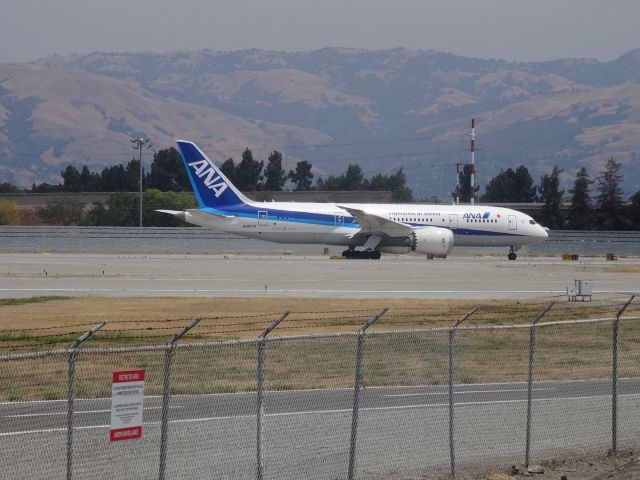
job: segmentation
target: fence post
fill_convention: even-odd
[[[535,346],[535,332],[538,321],[551,309],[555,302],[552,302],[544,307],[542,311],[533,319],[530,325],[529,359],[528,374],[527,405],[526,432],[525,461],[525,465],[529,467],[530,449],[531,423],[532,397],[533,369]]]
[[[287,311],[271,323],[258,337],[257,341],[258,353],[257,376],[257,464],[256,479],[262,480],[264,472],[263,451],[263,445],[262,441],[263,433],[263,423],[264,409],[263,405],[264,399],[264,358],[266,346],[266,338],[269,333],[279,325],[291,312]]]
[[[354,395],[352,415],[352,421],[350,441],[350,447],[348,471],[348,480],[353,480],[355,472],[356,445],[358,418],[359,400],[361,384],[363,349],[366,330],[388,312],[388,308],[383,308],[378,314],[371,318],[361,326],[358,332],[354,388]]]
[[[74,400],[75,390],[75,372],[77,351],[81,343],[82,343],[92,335],[101,329],[107,323],[106,321],[98,324],[91,329],[80,336],[69,348],[68,369],[67,416],[67,461],[66,476],[67,480],[72,480],[73,472],[73,437],[74,439],[73,428]]]
[[[164,480],[166,473],[166,464],[168,437],[169,400],[170,396],[171,365],[176,343],[179,339],[198,324],[202,319],[202,317],[197,317],[187,326],[166,341],[165,359],[163,373],[163,388],[161,412],[161,427],[160,450],[159,480]]]
[[[450,452],[451,474],[452,479],[455,479],[455,460],[454,437],[454,413],[453,390],[453,342],[455,329],[477,311],[480,307],[476,306],[470,311],[454,322],[450,328],[448,334],[448,361],[449,359],[448,368],[449,400],[449,440]]]
[[[619,310],[614,318],[612,329],[613,330],[612,347],[612,429],[612,444],[611,451],[613,455],[617,455],[617,405],[618,395],[617,391],[618,381],[618,361],[619,339],[619,321],[621,316],[630,304],[634,301],[635,295],[632,295],[625,305]]]

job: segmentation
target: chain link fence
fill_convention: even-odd
[[[563,305],[548,305],[527,323],[488,325],[472,309],[447,327],[387,331],[370,327],[387,314],[386,309],[361,324],[360,331],[277,337],[278,323],[287,324],[285,312],[256,339],[181,343],[179,338],[198,323],[199,319],[161,345],[90,349],[90,334],[100,335],[100,325],[84,335],[71,348],[0,356],[0,458],[4,478],[67,479],[121,478],[332,479],[418,478],[447,472],[454,477],[460,470],[535,463],[550,457],[616,452],[640,447],[640,314],[632,298],[612,315],[588,319],[562,313]],[[110,442],[112,372],[134,369],[145,370],[143,437],[133,440]]]

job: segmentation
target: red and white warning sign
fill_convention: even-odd
[[[144,390],[144,370],[130,370],[128,371],[119,371],[113,373],[111,411],[111,418],[110,441],[116,441],[141,438],[142,434]]]

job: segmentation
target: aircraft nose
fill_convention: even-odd
[[[539,226],[538,236],[543,239],[547,239],[548,237],[548,228]]]

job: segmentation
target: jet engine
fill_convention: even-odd
[[[384,243],[376,249],[382,253],[397,254],[406,254],[412,252],[433,255],[445,255],[449,253],[453,247],[454,239],[452,231],[446,228],[430,227],[425,227],[414,230],[408,237],[385,239]]]
[[[438,228],[426,227],[415,230],[410,236],[409,241],[411,251],[424,254],[441,255],[447,255],[451,250],[454,243],[454,237],[451,230],[444,228]]]

